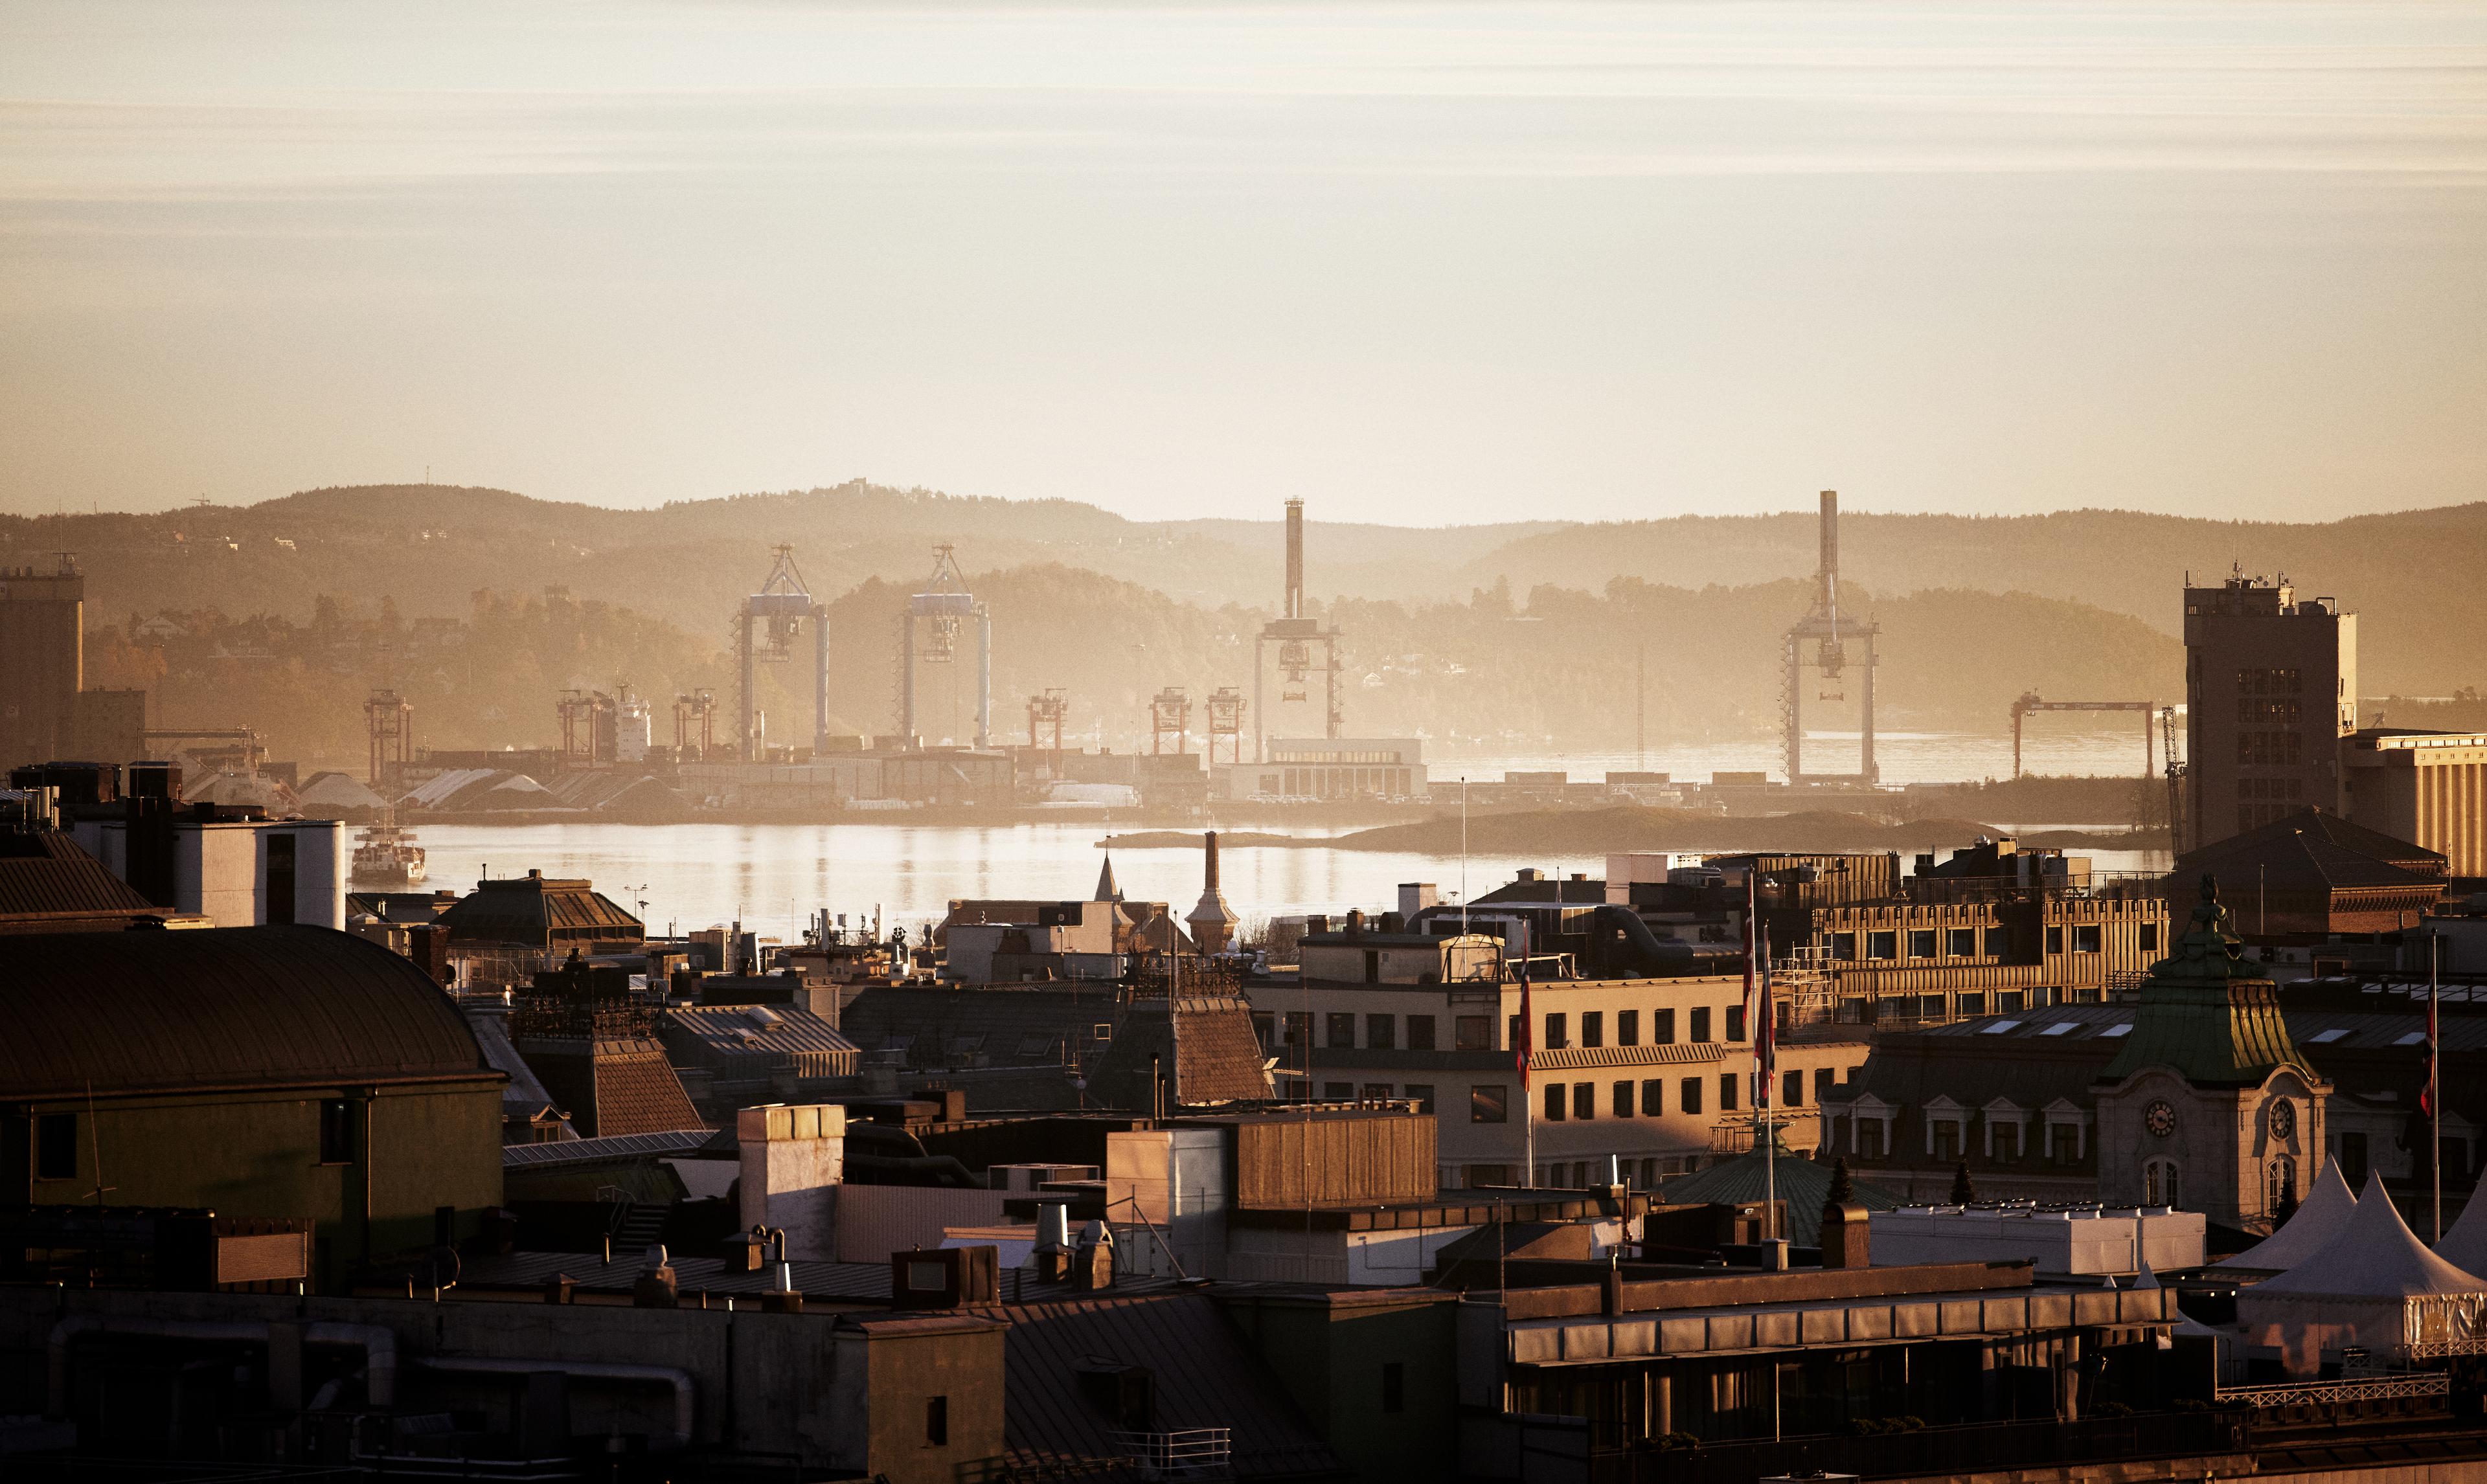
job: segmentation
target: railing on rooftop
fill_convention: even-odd
[[[1188,1480],[1228,1478],[1232,1475],[1230,1428],[1215,1427],[1158,1432],[1111,1431],[1108,1440],[1120,1455],[1136,1466],[1141,1478],[1151,1480]]]
[[[2330,1407],[2340,1403],[2412,1400],[2449,1396],[2449,1375],[2444,1372],[2375,1373],[2330,1381],[2222,1388],[2216,1394],[2222,1404],[2250,1407],[2258,1411],[2305,1407]]]

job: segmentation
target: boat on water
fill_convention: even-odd
[[[411,887],[424,881],[426,872],[425,851],[415,840],[412,831],[396,823],[393,810],[384,810],[359,834],[351,862],[350,878],[353,884],[376,887]]]

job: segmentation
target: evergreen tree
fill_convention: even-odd
[[[2276,1229],[2289,1221],[2297,1212],[2300,1202],[2293,1179],[2283,1183],[2274,1214]]]
[[[1958,1206],[1972,1205],[1977,1199],[1976,1192],[1965,1157],[1956,1165],[1949,1195],[1949,1203]]]
[[[1838,1207],[1854,1199],[1855,1195],[1853,1179],[1843,1155],[1835,1160],[1826,1195],[1822,1215],[1823,1225],[1830,1224],[1830,1213]]]

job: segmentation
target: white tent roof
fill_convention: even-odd
[[[2331,1298],[2378,1298],[2487,1293],[2487,1281],[2428,1250],[2407,1227],[2376,1174],[2340,1233],[2320,1251],[2247,1291],[2255,1295],[2299,1294]]]
[[[2487,1188],[2474,1192],[2457,1219],[2435,1245],[2436,1254],[2466,1270],[2476,1271],[2487,1264]]]
[[[2290,1270],[2329,1246],[2343,1230],[2359,1205],[2358,1197],[2348,1187],[2335,1163],[2327,1161],[2305,1200],[2283,1225],[2265,1241],[2216,1265],[2222,1269],[2236,1268],[2278,1273]]]

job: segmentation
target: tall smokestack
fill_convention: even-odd
[[[1835,614],[1838,565],[1839,562],[1837,496],[1835,490],[1823,490],[1820,495],[1820,548],[1818,577],[1818,609],[1826,615]]]
[[[1286,501],[1286,555],[1285,577],[1286,589],[1284,617],[1295,619],[1303,616],[1303,502],[1299,498]]]
[[[1216,892],[1220,886],[1216,832],[1212,831],[1205,834],[1205,888],[1211,892]]]

